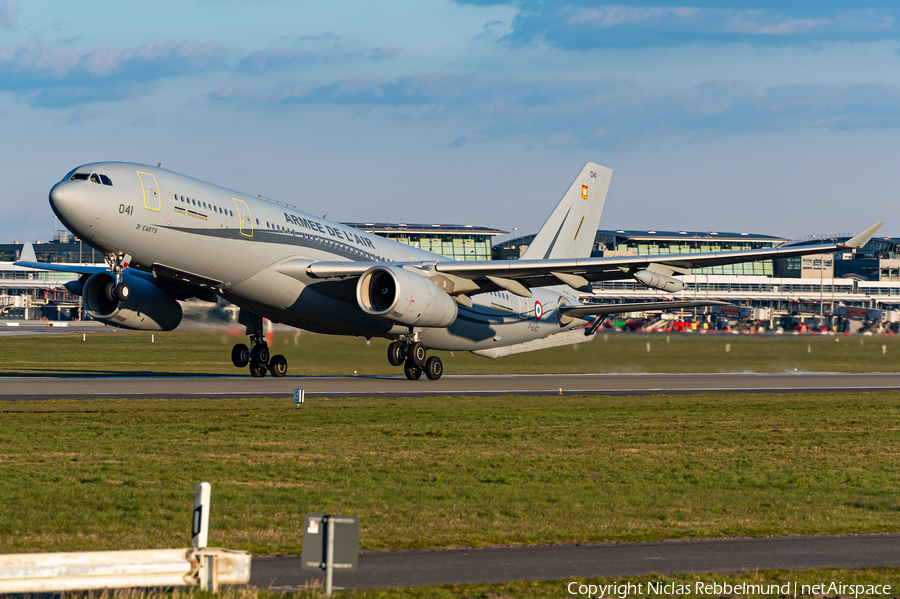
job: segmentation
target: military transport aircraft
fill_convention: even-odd
[[[590,291],[590,282],[633,278],[648,287],[675,293],[686,287],[678,277],[693,268],[844,250],[863,246],[883,224],[877,223],[844,243],[730,252],[589,258],[613,171],[593,163],[586,164],[519,261],[457,261],[307,214],[291,206],[229,190],[157,167],[121,162],[99,162],[75,168],[49,191],[51,208],[70,231],[106,256],[108,268],[37,262],[31,243],[25,245],[17,265],[81,274],[64,287],[81,298],[85,312],[98,321],[126,329],[173,330],[183,318],[179,301],[192,297],[214,302],[219,296],[236,305],[251,342],[234,346],[231,359],[237,368],[248,367],[254,377],[286,375],[287,363],[282,355],[271,356],[263,334],[263,318],[318,333],[389,338],[389,364],[403,367],[408,379],[439,379],[443,369],[440,357],[426,355],[427,350],[464,350],[489,358],[591,340],[607,314],[716,305],[715,301],[671,301],[605,306],[580,304],[578,291]]]

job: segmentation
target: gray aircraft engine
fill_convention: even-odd
[[[432,327],[446,327],[453,323],[457,316],[457,304],[446,292],[439,288],[426,277],[398,267],[387,267],[377,266],[369,269],[359,278],[356,293],[358,304],[368,315],[378,319],[409,326]]]
[[[170,331],[174,329],[180,324],[183,314],[181,305],[153,282],[125,269],[122,277],[130,289],[129,297],[122,301],[115,297],[115,279],[110,273],[102,272],[91,275],[83,284],[81,291],[82,301],[85,312],[95,319],[112,326],[136,330]]]

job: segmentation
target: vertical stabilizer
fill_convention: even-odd
[[[594,241],[611,179],[612,170],[594,163],[587,163],[540,230],[532,243],[522,255],[521,259],[545,259],[589,257]]]

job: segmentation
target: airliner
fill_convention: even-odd
[[[17,265],[80,274],[65,289],[81,297],[84,311],[95,320],[126,329],[165,331],[175,329],[183,319],[180,301],[192,298],[215,302],[221,297],[239,307],[238,322],[246,327],[249,343],[232,347],[232,363],[256,376],[284,377],[288,367],[285,356],[271,354],[264,335],[263,319],[318,333],[390,339],[386,358],[410,380],[440,378],[444,369],[440,358],[428,350],[468,351],[489,358],[589,341],[609,314],[719,305],[709,300],[648,302],[622,305],[586,305],[578,299],[596,281],[633,279],[650,288],[676,293],[686,288],[680,277],[700,267],[840,251],[863,246],[883,224],[877,223],[846,242],[726,252],[590,258],[590,254],[613,171],[594,163],[586,164],[518,261],[457,261],[305,213],[290,205],[244,194],[160,168],[128,162],[98,162],[76,167],[50,189],[49,200],[54,213],[72,233],[105,255],[107,267],[37,262],[32,244],[24,246]]]

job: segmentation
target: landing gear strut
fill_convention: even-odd
[[[393,366],[404,365],[404,372],[407,379],[412,380],[418,380],[424,372],[427,378],[431,380],[438,380],[442,375],[442,361],[437,356],[427,357],[426,348],[418,339],[418,333],[412,332],[400,340],[392,342],[388,347],[388,361]]]
[[[106,255],[106,260],[110,267],[115,280],[107,285],[104,291],[107,298],[111,301],[127,301],[130,297],[130,288],[123,278],[123,273],[130,263],[133,258],[128,254],[116,254],[110,253]]]
[[[274,377],[279,378],[285,376],[287,369],[287,362],[284,356],[280,355],[270,356],[270,351],[264,337],[262,317],[241,309],[239,315],[238,321],[246,326],[246,331],[250,338],[250,347],[244,344],[238,344],[233,347],[231,354],[234,367],[243,368],[249,366],[250,373],[255,378],[263,378],[268,370]]]

